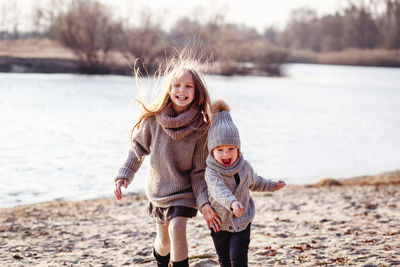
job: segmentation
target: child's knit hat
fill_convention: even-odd
[[[209,130],[208,135],[208,149],[210,153],[215,147],[223,145],[235,145],[240,151],[240,139],[239,132],[237,128],[233,122],[229,112],[230,108],[226,102],[222,100],[218,100],[211,104],[212,124]]]

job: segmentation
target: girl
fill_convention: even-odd
[[[247,266],[247,256],[250,239],[250,226],[255,214],[254,202],[250,196],[249,190],[256,191],[276,191],[284,187],[286,183],[280,180],[276,182],[264,179],[256,174],[249,163],[244,160],[240,152],[240,139],[238,130],[234,124],[229,113],[229,108],[227,104],[221,100],[216,102],[212,105],[213,121],[208,134],[208,148],[210,153],[207,158],[207,165],[205,176],[210,196],[210,201],[212,206],[222,220],[221,231],[212,229],[211,233],[217,253],[220,265],[224,267],[231,266]]]
[[[156,230],[157,234],[155,239],[153,253],[157,266],[167,266],[172,259],[172,266],[188,266],[188,248],[186,236],[186,226],[188,218],[196,216],[198,206],[201,210],[208,226],[218,231],[221,222],[208,202],[207,187],[204,179],[205,161],[207,154],[206,138],[210,122],[209,107],[210,99],[204,82],[199,73],[200,62],[180,57],[171,59],[163,73],[166,78],[163,90],[158,99],[150,108],[146,107],[142,101],[138,100],[144,110],[139,118],[138,122],[131,131],[131,147],[127,160],[120,169],[115,181],[115,194],[118,200],[122,198],[121,186],[127,188],[143,161],[145,156],[151,153],[150,164],[150,170],[146,183],[146,194],[149,201],[149,214],[156,220]]]

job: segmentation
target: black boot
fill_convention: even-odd
[[[189,259],[187,258],[183,260],[178,262],[172,262],[172,265],[170,266],[175,267],[189,267]]]
[[[155,248],[153,248],[153,255],[155,260],[157,264],[157,267],[168,267],[168,266],[170,259],[170,254],[165,255],[167,256],[162,256],[156,252]]]

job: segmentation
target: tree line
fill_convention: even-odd
[[[264,35],[271,43],[293,49],[310,49],[317,52],[339,51],[350,48],[369,49],[373,48],[400,49],[400,0],[370,0],[368,1],[350,1],[348,7],[329,15],[318,17],[315,11],[306,7],[292,11],[286,27],[282,32],[269,27],[265,32]]]
[[[166,31],[159,20],[150,11],[140,13],[139,23],[133,25],[122,19],[117,19],[110,8],[102,4],[97,0],[50,0],[43,6],[36,6],[32,16],[32,24],[35,28],[31,33],[20,34],[18,30],[18,12],[10,13],[4,6],[0,8],[2,15],[0,21],[0,39],[13,39],[31,36],[42,38],[52,38],[73,51],[79,60],[81,71],[89,73],[107,73],[111,65],[110,54],[118,53],[131,62],[140,62],[139,67],[149,73],[153,73],[168,55],[183,47],[191,46],[195,49],[201,49],[204,58],[212,57],[215,63],[214,72],[225,75],[254,73],[261,74],[280,75],[280,66],[289,59],[291,51],[304,49],[319,52],[342,51],[350,48],[363,49],[400,49],[400,0],[388,0],[350,1],[347,7],[332,14],[319,17],[315,11],[306,7],[293,10],[285,28],[281,30],[269,26],[262,34],[252,27],[226,22],[222,12],[216,12],[207,20],[201,22],[197,19],[189,16],[178,19],[170,30]],[[7,26],[4,19],[6,12],[9,18]]]

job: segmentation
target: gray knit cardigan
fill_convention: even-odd
[[[206,167],[205,176],[209,192],[211,205],[217,213],[221,220],[222,221],[221,230],[233,232],[237,232],[245,230],[248,225],[252,222],[255,215],[255,208],[253,200],[250,195],[249,189],[252,191],[276,191],[276,182],[262,178],[254,172],[249,162],[245,160],[243,165],[238,172],[241,181],[237,187],[234,176],[227,176],[208,166]],[[236,200],[240,202],[244,205],[243,215],[240,217],[236,217],[230,207],[231,203]]]
[[[133,135],[133,146],[129,152],[127,160],[119,170],[115,180],[123,178],[128,179],[129,184],[133,179],[135,174],[141,165],[145,157],[150,154],[150,168],[146,183],[146,194],[148,198],[157,207],[184,206],[194,208],[200,208],[208,202],[207,186],[204,177],[204,173],[206,165],[205,161],[208,153],[206,144],[207,136],[206,130],[196,130],[189,135],[179,140],[175,140],[165,132],[163,128],[157,121],[155,115],[143,121],[139,130]]]

